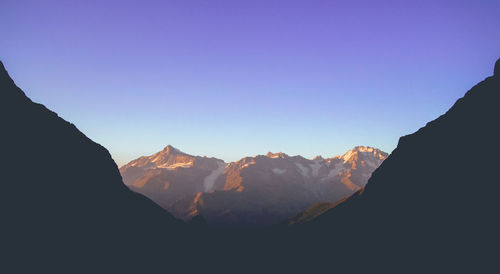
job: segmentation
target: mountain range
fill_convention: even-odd
[[[183,223],[146,197],[129,189],[122,181],[118,168],[106,149],[88,138],[74,126],[40,104],[34,103],[18,88],[0,62],[0,119],[2,127],[2,189],[0,193],[2,273],[50,272],[55,273],[94,272],[146,273],[171,272],[177,273],[228,272],[321,273],[325,272],[442,273],[497,273],[499,269],[497,261],[500,225],[497,215],[500,209],[498,167],[500,131],[500,59],[495,64],[494,74],[472,88],[444,114],[412,134],[401,137],[397,147],[372,174],[366,185],[352,195],[334,203],[317,203],[286,222],[262,230],[215,229]]]
[[[284,153],[271,153],[244,158],[235,162],[227,163],[219,159],[188,155],[169,145],[161,151],[150,156],[143,156],[121,167],[120,171],[125,184],[131,189],[148,197],[178,218],[187,221],[196,216],[201,216],[209,225],[250,227],[268,225],[280,222],[297,214],[315,203],[322,202],[335,202],[363,188],[371,174],[387,157],[387,153],[371,147],[357,146],[343,155],[325,159],[320,156],[310,160],[300,156],[289,156]]]

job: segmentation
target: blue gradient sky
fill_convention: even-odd
[[[2,0],[0,4],[0,57],[16,82],[34,101],[40,102],[74,124],[88,136],[108,148],[119,165],[139,156],[156,152],[169,143],[190,154],[214,156],[231,162],[245,156],[279,151],[311,157],[316,155],[331,156],[342,153],[356,145],[371,145],[389,152],[395,147],[400,136],[411,133],[443,113],[472,86],[492,73],[494,63],[500,55],[500,1],[174,1],[38,1]]]

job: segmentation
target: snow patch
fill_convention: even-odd
[[[332,179],[330,178],[335,178],[341,172],[346,170],[345,166],[341,163],[337,163],[332,170],[330,170],[327,176],[328,177],[323,178],[323,180]]]
[[[345,154],[342,157],[342,158],[344,161],[345,164],[351,157],[354,153],[355,152],[351,150],[349,151]]]
[[[244,164],[241,168],[245,168],[251,165],[255,164],[255,162],[252,162]]]
[[[359,150],[357,151],[364,152],[370,152],[370,153],[374,151],[374,148],[370,147],[361,146],[357,148]]]
[[[204,181],[203,183],[205,192],[210,192],[213,188],[215,184],[216,180],[224,171],[227,165],[223,162],[217,162],[218,167],[214,170],[206,177],[205,176]]]
[[[183,162],[171,164],[172,165],[165,164],[157,166],[159,168],[169,169],[184,168],[189,168],[193,166],[193,161],[189,161],[191,162]]]
[[[295,165],[299,168],[299,172],[305,177],[309,177],[309,169],[305,167],[301,164],[299,163],[295,163]]]
[[[318,163],[313,163],[315,164],[310,164],[310,165],[312,172],[312,176],[314,177],[318,176],[319,170],[320,169],[322,165]]]
[[[161,156],[158,152],[157,155],[153,160],[150,161],[153,163],[154,163],[160,160]]]
[[[273,170],[272,168],[273,173],[277,174],[278,175],[284,174],[286,171],[286,169],[284,169],[274,168]]]

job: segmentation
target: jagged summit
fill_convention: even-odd
[[[324,161],[325,159],[320,155],[315,156],[312,160],[318,162]]]
[[[351,151],[368,152],[372,152],[376,150],[378,150],[378,149],[368,146],[355,146]]]
[[[166,176],[171,173],[180,170],[179,172],[190,172],[196,174],[195,176],[188,176],[190,179],[197,178],[200,184],[212,186],[214,182],[211,178],[216,176],[208,177],[212,172],[221,172],[223,167],[226,165],[224,161],[220,159],[195,156],[185,153],[171,145],[167,145],[163,150],[148,156],[142,156],[128,163],[120,168],[124,181],[125,185],[132,185],[137,179],[145,176],[152,172],[157,175]],[[144,186],[143,182],[137,182],[135,186]],[[170,183],[163,186],[166,190],[169,187]],[[200,191],[203,189],[201,186],[195,191]],[[192,171],[184,171],[189,169]],[[195,190],[188,190],[192,192]],[[202,176],[199,178],[196,176]]]
[[[185,153],[176,148],[171,145],[167,145],[162,151],[162,153],[169,154],[185,154]]]
[[[174,153],[177,149],[167,145],[164,150],[150,156],[145,156],[133,161],[120,169],[125,183],[132,189],[149,197],[177,217],[187,221],[198,214],[203,216],[208,224],[224,226],[261,226],[279,222],[293,216],[313,204],[319,202],[335,202],[353,193],[363,187],[374,170],[381,164],[385,157],[378,157],[384,153],[371,147],[356,147],[351,150],[353,155],[347,162],[337,158],[325,159],[321,156],[317,156],[312,160],[299,156],[290,156],[282,152],[246,157],[226,165],[222,160]]]
[[[288,155],[282,152],[275,153],[269,152],[266,155],[266,157],[271,158],[281,158],[283,159],[288,157]]]
[[[379,149],[368,146],[356,146],[341,156],[333,157],[335,158],[342,159],[344,162],[348,162],[354,160],[356,161],[359,157],[360,154],[369,154],[378,159],[383,160],[389,155]]]

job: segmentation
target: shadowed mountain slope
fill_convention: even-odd
[[[344,235],[344,239],[352,246],[362,246],[370,262],[381,264],[390,260],[393,267],[430,266],[446,269],[461,269],[468,266],[476,269],[491,266],[496,257],[499,241],[499,228],[498,215],[500,208],[500,181],[498,177],[500,129],[500,61],[496,61],[495,76],[486,79],[469,90],[449,111],[416,132],[401,138],[396,149],[392,153],[372,175],[363,191],[358,192],[345,201],[304,223],[295,227],[300,234],[314,232],[319,236],[311,244],[330,244],[324,237],[333,233]]]
[[[33,103],[14,83],[0,62],[0,108],[2,151],[2,189],[1,193],[2,229],[2,246],[12,257],[23,261],[8,260],[19,270],[23,267],[40,267],[45,264],[66,269],[70,272],[72,268],[81,269],[82,265],[110,265],[125,258],[131,250],[164,248],[155,242],[161,237],[172,242],[179,240],[180,236],[175,234],[182,229],[183,224],[147,198],[128,189],[123,183],[117,167],[107,150],[84,135],[72,124],[68,123],[40,104]]]

